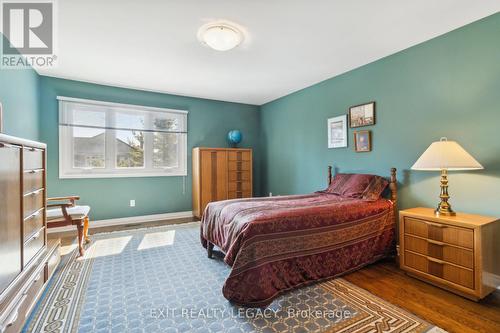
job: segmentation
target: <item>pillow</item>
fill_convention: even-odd
[[[361,198],[367,200],[375,200],[379,199],[389,183],[385,178],[378,176],[373,176],[373,177],[368,185],[363,192]]]
[[[336,174],[328,188],[327,188],[325,192],[338,195],[342,195],[346,189],[346,185],[352,175],[350,174]]]
[[[374,200],[378,199],[388,184],[388,181],[382,177],[368,174],[337,174],[328,188],[326,192],[345,197],[366,199],[369,200]]]

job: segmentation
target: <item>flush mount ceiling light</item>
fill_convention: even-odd
[[[242,43],[244,39],[244,35],[242,29],[236,26],[236,24],[224,22],[215,22],[206,24],[201,27],[198,32],[198,39],[204,44],[215,50],[220,51],[227,51],[232,49],[236,47]]]

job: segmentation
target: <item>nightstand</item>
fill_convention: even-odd
[[[409,275],[476,301],[483,298],[500,286],[500,222],[499,218],[461,213],[457,213],[456,216],[435,216],[433,208],[413,208],[400,211],[399,228],[400,245],[399,250],[400,267]]]

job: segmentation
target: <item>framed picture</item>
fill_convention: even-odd
[[[327,120],[328,125],[328,148],[338,148],[347,147],[347,115],[330,118]]]
[[[355,151],[358,152],[367,152],[371,151],[371,131],[366,130],[364,131],[355,131],[354,133],[354,137]]]
[[[363,104],[354,106],[349,108],[349,123],[351,128],[373,125],[375,124],[375,102],[371,102]]]

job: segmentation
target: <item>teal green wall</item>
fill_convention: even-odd
[[[72,179],[62,180],[58,178],[58,120],[56,95],[189,110],[188,162],[192,146],[226,146],[225,135],[229,129],[238,128],[245,134],[242,146],[254,148],[255,163],[254,168],[255,194],[271,193],[278,194],[305,193],[325,188],[326,165],[334,164],[340,172],[368,172],[387,175],[390,167],[397,166],[400,183],[400,206],[404,208],[414,206],[435,206],[439,190],[439,179],[437,173],[413,171],[409,168],[431,142],[443,136],[456,140],[483,164],[486,170],[450,173],[451,202],[457,210],[500,216],[500,196],[497,190],[500,186],[500,140],[498,136],[500,124],[500,13],[470,25],[259,107],[255,106],[155,93],[38,76],[34,70],[0,70],[0,100],[4,105],[5,120],[4,131],[8,134],[44,141],[48,144],[48,195],[81,194],[82,202],[92,206],[94,219],[101,219],[191,210],[191,166],[189,162],[186,192],[182,193],[182,177],[161,177],[98,179]],[[372,100],[377,101],[377,125],[363,128],[373,131],[373,151],[369,153],[354,153],[352,139],[353,130],[349,129],[349,148],[327,149],[326,119],[346,113],[349,106]],[[134,209],[128,206],[130,199],[135,199],[137,205]]]
[[[311,192],[325,187],[327,165],[333,164],[342,172],[363,172],[388,175],[390,166],[397,167],[400,186],[400,207],[433,206],[438,202],[439,186],[438,174],[433,172],[411,171],[410,167],[431,142],[444,136],[457,141],[486,168],[481,171],[459,172],[449,173],[451,202],[456,210],[500,216],[500,13],[489,17],[434,39],[266,104],[262,106],[263,170],[261,181],[264,193],[286,194]],[[373,152],[356,154],[353,150],[353,130],[349,129],[349,148],[327,149],[327,118],[346,114],[348,107],[373,100],[377,102],[376,125],[362,128],[371,130],[373,135]]]
[[[32,69],[4,69],[0,68],[0,101],[3,105],[4,117],[4,133],[33,140],[39,139],[39,112],[38,108],[39,88],[39,78],[37,73]],[[8,43],[7,39],[0,33],[3,43]]]
[[[103,219],[174,212],[191,211],[191,149],[196,146],[227,147],[226,134],[230,129],[239,128],[244,135],[241,147],[258,148],[260,132],[260,112],[257,106],[178,96],[106,86],[41,76],[40,83],[41,141],[48,143],[48,196],[77,194],[81,196],[81,202],[92,206],[93,219]],[[56,99],[58,95],[63,96],[158,107],[182,109],[188,110],[188,176],[186,180],[186,191],[183,195],[183,177],[112,178],[108,179],[58,179],[58,104]],[[259,149],[254,149],[254,166],[255,180],[260,178],[260,160]],[[136,199],[136,208],[129,207],[129,199]],[[256,181],[255,192],[260,193],[259,183]]]

